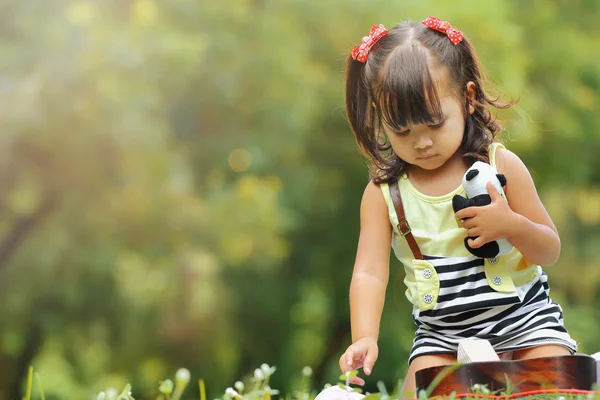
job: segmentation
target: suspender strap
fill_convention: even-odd
[[[422,254],[414,237],[411,232],[411,229],[406,219],[398,184],[397,180],[389,184],[391,197],[393,201],[399,223],[397,227],[399,231],[406,240],[412,252],[415,259],[423,259]]]

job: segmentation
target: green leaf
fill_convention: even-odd
[[[445,368],[435,377],[428,387],[426,391],[427,396],[431,395],[431,394],[437,385],[444,379],[449,375],[453,373],[455,370],[459,368],[461,364],[460,363],[456,363]]]
[[[371,393],[363,398],[362,400],[381,400],[382,397],[380,393]]]
[[[384,383],[382,381],[378,381],[377,383],[377,387],[380,393],[385,396],[388,396],[388,393]]]

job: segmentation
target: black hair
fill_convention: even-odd
[[[502,128],[499,122],[491,115],[490,106],[503,109],[511,107],[515,102],[503,103],[497,98],[492,98],[484,91],[484,76],[474,49],[466,37],[455,46],[446,34],[429,28],[421,23],[407,21],[389,30],[371,49],[365,63],[354,60],[352,56],[348,56],[346,72],[346,109],[348,118],[360,149],[369,161],[371,178],[377,183],[392,181],[406,173],[408,165],[393,152],[385,134],[381,134],[383,122],[392,129],[398,131],[410,124],[433,123],[442,119],[442,113],[438,93],[442,83],[455,94],[464,107],[465,129],[460,151],[470,165],[477,160],[489,162],[488,148]],[[450,76],[448,82],[435,82],[432,72],[437,68],[445,68]],[[467,95],[467,84],[471,80],[475,85],[475,96],[471,101]],[[469,105],[473,106],[474,112],[469,114]]]

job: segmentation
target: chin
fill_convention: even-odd
[[[416,165],[425,170],[435,170],[439,168],[444,165],[446,160],[438,156],[431,159],[425,160],[416,160],[415,165]]]

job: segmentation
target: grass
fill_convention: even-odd
[[[600,391],[550,390],[526,393],[513,393],[514,387],[506,378],[506,389],[492,392],[485,385],[475,384],[471,389],[471,393],[465,394],[452,393],[446,396],[430,396],[434,389],[445,377],[453,372],[461,364],[455,364],[444,369],[434,380],[427,389],[421,390],[414,396],[409,394],[409,399],[428,400],[483,400],[510,399],[543,400],[549,399],[558,400],[600,400]],[[237,381],[233,386],[226,389],[222,396],[213,400],[314,400],[320,391],[310,388],[310,378],[312,374],[310,367],[305,367],[302,371],[302,379],[299,390],[284,396],[269,386],[269,380],[277,368],[264,364],[255,370],[247,388],[242,381]],[[183,368],[176,372],[174,382],[169,378],[158,383],[158,392],[156,400],[180,400],[191,380],[190,372]],[[377,382],[378,393],[367,393],[362,400],[409,400],[400,394],[403,381],[399,381],[393,391],[389,393],[383,382]],[[340,376],[337,386],[343,390],[337,392],[335,400],[345,397],[349,400],[357,398],[357,393],[361,393],[361,388],[352,388],[349,384],[350,379],[357,375],[358,371],[353,371]],[[24,396],[21,400],[31,400],[32,393],[34,388],[39,394],[41,400],[45,400],[41,378],[30,366],[28,374]],[[136,400],[132,395],[132,387],[128,383],[120,393],[114,389],[101,392],[97,395],[96,400]],[[207,400],[204,380],[198,379],[199,400]],[[332,388],[329,383],[323,389]]]

